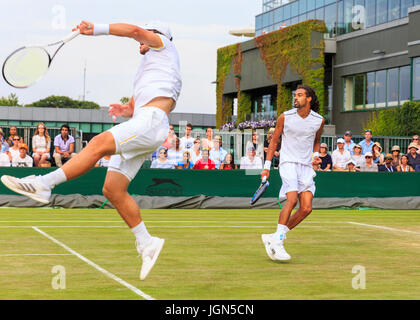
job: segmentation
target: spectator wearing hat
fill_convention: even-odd
[[[380,143],[379,142],[375,142],[372,148],[373,162],[379,165],[383,164],[384,162],[384,156],[382,153],[382,148]]]
[[[372,133],[370,129],[366,129],[364,134],[365,138],[366,139],[362,140],[359,144],[362,148],[362,155],[365,155],[366,152],[372,152],[372,148],[374,144],[375,143],[371,140],[372,138]]]
[[[319,158],[321,162],[318,163],[319,167],[318,166],[318,171],[331,171],[333,164],[331,156],[328,153],[328,145],[325,143],[321,143],[320,146]]]
[[[19,145],[19,155],[14,157],[12,160],[12,166],[15,167],[33,167],[33,158],[27,155],[28,150],[28,146],[26,144],[22,143],[20,144]]]
[[[209,154],[209,158],[215,162],[215,166],[217,170],[218,169],[220,168],[220,165],[224,160],[227,153],[225,150],[220,149],[220,145],[219,140],[220,142],[221,138],[220,136],[215,136],[213,143],[213,149],[211,149]]]
[[[353,152],[352,159],[355,163],[355,165],[358,169],[365,161],[365,157],[362,154],[362,147],[358,144],[356,144],[353,148]]]
[[[194,164],[193,169],[215,169],[215,162],[210,159],[209,158],[209,149],[207,148],[203,148],[201,152],[202,156],[202,158],[200,159]]]
[[[344,145],[344,149],[350,152],[351,155],[353,155],[353,149],[355,145],[355,144],[351,138],[352,138],[352,134],[351,131],[346,131],[344,135],[345,144]]]
[[[175,166],[173,162],[167,159],[167,150],[166,148],[161,146],[158,150],[158,157],[154,160],[153,160],[151,165],[150,168],[170,169],[174,169]]]
[[[337,149],[333,151],[332,156],[333,171],[345,171],[347,162],[352,159],[349,151],[344,149],[344,145],[345,143],[344,139],[340,138],[337,141]]]
[[[384,156],[385,161],[384,164],[380,165],[379,164],[378,171],[381,172],[397,172],[397,168],[394,166],[392,164],[393,159],[392,154],[386,154],[385,158]]]
[[[192,169],[194,165],[195,164],[190,161],[190,151],[188,150],[184,150],[183,155],[183,161],[182,161],[177,164],[177,169],[181,169],[185,170]]]
[[[398,167],[400,164],[400,147],[397,145],[396,145],[392,147],[391,152],[393,159],[392,164],[394,167]]]
[[[412,143],[411,141],[410,145],[413,144],[417,145],[418,149],[417,148],[417,153],[420,154],[420,142],[419,137],[418,135],[414,135],[412,138]],[[407,154],[410,153],[409,148],[407,150]]]
[[[254,147],[250,146],[247,150],[247,156],[242,157],[240,163],[240,169],[262,169],[263,167],[262,160],[260,157],[256,156],[256,151]]]
[[[408,164],[408,156],[404,154],[401,157],[400,161],[400,165],[397,167],[397,171],[400,172],[412,172],[416,171]]]
[[[373,163],[373,156],[371,152],[366,152],[364,156],[365,156],[365,163],[363,163],[360,167],[360,171],[363,172],[378,172],[378,168],[377,164]]]
[[[345,171],[352,172],[356,172],[360,170],[356,168],[356,162],[354,160],[350,160],[347,162],[346,169]]]
[[[416,171],[420,171],[420,156],[417,152],[419,149],[418,145],[414,143],[411,143],[408,147],[409,153],[407,154],[408,160],[408,164]]]

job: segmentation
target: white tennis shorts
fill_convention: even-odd
[[[311,191],[314,196],[315,192],[315,184],[313,179],[316,175],[316,174],[312,167],[298,163],[290,162],[286,162],[279,165],[279,172],[282,180],[282,184],[279,195],[279,198],[285,198],[287,193],[293,191],[297,191],[299,195],[302,192],[307,191]]]
[[[162,145],[169,133],[169,122],[166,113],[161,109],[154,107],[143,107],[136,111],[135,115],[127,121],[117,125],[108,130],[113,135],[116,145],[116,151],[115,155],[111,156],[108,167],[108,171],[116,171],[126,176],[130,181],[134,178],[144,162],[158,147]]]

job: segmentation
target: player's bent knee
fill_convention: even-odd
[[[303,205],[302,210],[305,215],[309,215],[312,211],[312,206],[304,206]]]
[[[109,132],[104,132],[94,137],[89,141],[88,146],[90,149],[91,147],[91,152],[95,152],[99,155],[110,155],[115,153],[115,141],[111,133]]]

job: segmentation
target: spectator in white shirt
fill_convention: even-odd
[[[260,138],[257,130],[253,128],[252,132],[252,136],[251,141],[248,141],[246,145],[246,150],[247,150],[252,146],[254,147],[256,154],[256,156],[262,159],[264,159],[264,145],[262,141],[260,141]]]
[[[185,131],[185,136],[180,139],[180,145],[181,149],[186,150],[190,149],[193,147],[194,141],[195,140],[191,135],[192,130],[193,128],[191,124],[187,124],[186,127]],[[182,162],[182,159],[181,160]]]
[[[240,163],[240,169],[262,169],[263,167],[262,160],[261,158],[256,156],[256,152],[254,147],[252,146],[247,149],[247,156],[242,157]]]
[[[15,136],[10,137],[10,142],[11,140],[12,145],[9,149],[9,151],[11,155],[12,159],[20,154],[19,148],[19,144],[24,142],[21,142],[21,138],[19,136],[15,135]]]
[[[332,156],[333,167],[333,171],[344,171],[346,170],[347,162],[351,160],[351,156],[349,151],[344,149],[344,143],[345,143],[344,139],[340,138],[337,141],[337,149],[333,151]]]
[[[214,148],[213,139],[213,129],[210,127],[209,126],[206,130],[206,138],[203,138],[201,144],[202,144],[202,148],[207,148],[210,150]]]
[[[174,144],[173,148],[169,149],[167,155],[168,160],[171,161],[174,165],[174,166],[178,164],[181,161],[183,161],[183,151],[180,147],[180,140],[177,136],[175,140],[175,146]]]
[[[26,144],[22,143],[20,145],[19,143],[19,148],[20,154],[12,159],[12,166],[15,167],[32,167],[33,165],[33,159],[29,156],[27,155],[28,147]]]
[[[353,148],[353,152],[352,159],[355,163],[355,166],[358,168],[360,168],[361,165],[365,163],[365,158],[362,154],[362,147],[358,144],[356,144]]]
[[[153,161],[150,168],[170,169],[174,169],[175,168],[175,164],[167,158],[167,149],[164,147],[160,147],[158,150],[158,158],[154,160]]]
[[[188,150],[190,151],[190,161],[194,164],[200,159],[202,158],[201,149],[201,142],[200,138],[197,137],[194,141],[194,145],[192,149]]]
[[[32,150],[33,154],[32,154],[34,161],[34,166],[37,167],[41,165],[49,163],[47,160],[50,158],[50,153],[51,139],[46,128],[45,124],[41,122],[42,123],[38,123],[37,127],[34,133],[32,140]]]

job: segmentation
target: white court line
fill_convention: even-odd
[[[31,227],[36,231],[52,241],[80,259],[96,269],[110,278],[116,281],[122,285],[126,287],[138,295],[148,300],[156,300],[150,296],[146,294],[139,289],[130,284],[101,267],[85,257],[78,253],[61,242],[57,240],[43,231],[36,227]]]
[[[242,226],[222,225],[224,226],[218,225],[209,226],[193,225],[187,225],[189,226],[183,225],[179,226],[175,225],[157,226],[152,226],[148,225],[147,228],[194,228],[198,229],[203,228],[257,228],[269,228],[276,227],[271,225],[263,226]],[[127,229],[129,227],[125,226],[78,226],[80,225],[66,226],[58,225],[54,226],[48,225],[43,226],[38,226],[44,228],[123,228]],[[304,228],[349,228],[349,226],[326,226],[322,225],[316,226],[315,225],[309,226],[304,225],[299,227],[299,229]],[[0,229],[15,228],[34,228],[31,226],[0,226]]]
[[[399,229],[383,226],[373,225],[361,223],[353,222],[347,222],[350,224],[357,225],[374,228],[386,230],[393,231],[409,233],[420,235],[420,232],[413,231],[407,230]]]
[[[160,221],[154,220],[145,220],[145,223],[227,223],[250,224],[271,224],[275,225],[277,220],[269,221],[247,221],[225,220],[227,221],[219,220],[206,221],[198,220],[158,220]],[[120,223],[125,225],[124,221],[120,220],[110,221],[99,221],[93,220],[89,221],[83,220],[36,220],[38,221],[31,220],[25,221],[27,220],[22,220],[16,221],[11,220],[7,221],[0,221],[0,223],[55,223],[59,222],[68,223]],[[305,224],[309,223],[310,224],[341,224],[345,221],[326,221],[328,222],[320,221],[305,221]]]
[[[17,256],[70,256],[73,254],[0,254],[0,257]]]

